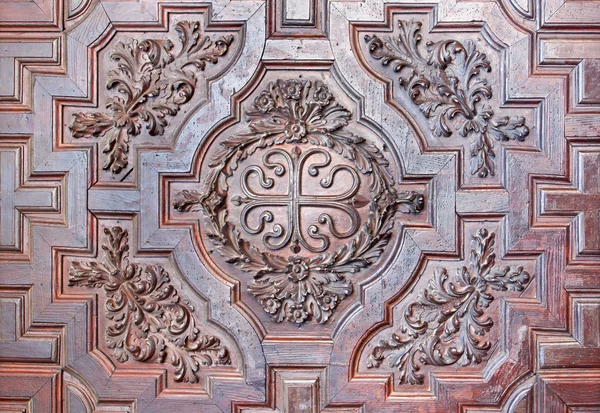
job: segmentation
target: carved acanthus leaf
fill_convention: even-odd
[[[399,370],[399,383],[424,384],[424,376],[419,371],[423,365],[439,366],[480,364],[486,356],[492,344],[484,338],[493,326],[493,320],[484,313],[494,299],[490,290],[499,291],[523,291],[531,279],[530,275],[520,267],[496,267],[494,250],[495,234],[481,228],[473,238],[469,269],[461,266],[451,278],[446,269],[436,269],[429,283],[416,300],[407,306],[398,333],[393,333],[390,339],[381,341],[370,353],[367,364],[368,368],[378,368],[385,360],[390,367]]]
[[[112,349],[118,362],[125,362],[131,359],[141,362],[168,362],[175,368],[174,380],[195,383],[199,380],[198,372],[201,366],[222,365],[231,363],[229,351],[218,338],[211,335],[201,335],[193,314],[194,308],[185,300],[181,299],[178,292],[170,282],[168,273],[159,265],[147,265],[143,266],[128,262],[128,232],[119,226],[104,229],[105,241],[103,245],[104,259],[99,262],[72,262],[69,274],[69,286],[103,288],[107,297],[105,307],[107,320],[106,338],[108,348]]]
[[[471,173],[483,178],[495,174],[493,139],[501,141],[515,140],[524,141],[529,132],[523,117],[495,116],[495,112],[490,106],[485,104],[492,96],[492,90],[481,73],[492,71],[487,56],[476,49],[474,42],[470,41],[460,42],[456,40],[448,40],[426,43],[426,53],[423,54],[420,45],[422,39],[420,22],[399,21],[399,33],[397,37],[365,36],[371,56],[380,61],[382,65],[392,67],[395,72],[401,73],[399,83],[406,91],[412,101],[430,121],[430,128],[436,136],[450,137],[457,130],[461,136],[471,138]]]
[[[199,22],[182,21],[176,24],[175,29],[179,34],[181,47],[177,53],[171,41],[150,39],[139,42],[135,39],[118,43],[110,57],[116,68],[108,72],[107,89],[118,93],[107,98],[105,105],[108,112],[82,113],[75,113],[69,127],[74,138],[97,138],[105,136],[105,144],[102,151],[106,154],[103,169],[110,169],[112,173],[118,174],[127,166],[130,141],[135,136],[139,135],[144,124],[151,136],[163,135],[168,122],[166,117],[177,115],[181,105],[189,101],[195,92],[197,77],[196,71],[205,69],[207,63],[218,64],[218,58],[226,54],[233,40],[233,36],[225,36],[213,41],[210,37],[201,34]],[[187,70],[191,66],[196,70]]]

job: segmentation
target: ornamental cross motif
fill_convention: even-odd
[[[272,170],[277,177],[289,176],[285,193],[269,194],[255,192],[250,185],[250,176],[257,176],[260,186],[265,189],[272,189],[275,183],[273,179],[265,177],[265,173],[259,165],[248,166],[243,172],[241,178],[241,189],[245,196],[233,196],[232,203],[237,206],[245,204],[241,212],[240,220],[242,228],[249,234],[256,235],[263,232],[267,223],[273,222],[274,218],[273,213],[267,209],[260,214],[258,226],[252,228],[248,222],[248,216],[254,211],[270,207],[283,207],[287,209],[287,230],[277,222],[273,227],[273,231],[263,234],[263,242],[270,250],[278,250],[284,247],[291,241],[290,249],[294,253],[300,252],[301,246],[310,251],[318,253],[325,251],[330,245],[329,237],[320,233],[317,225],[310,225],[307,232],[310,238],[318,240],[318,245],[311,244],[306,238],[301,227],[302,208],[309,207],[341,211],[350,218],[350,228],[344,231],[337,229],[331,214],[323,213],[318,217],[319,224],[327,224],[330,234],[341,239],[347,238],[355,234],[359,228],[360,218],[357,209],[368,204],[367,200],[360,196],[356,196],[360,186],[360,179],[355,169],[347,165],[334,165],[326,176],[319,181],[322,188],[331,188],[336,175],[345,171],[352,179],[350,186],[346,191],[331,195],[315,194],[306,194],[302,177],[307,161],[312,158],[322,158],[323,160],[308,165],[308,174],[313,177],[318,177],[320,169],[329,166],[331,162],[331,156],[325,149],[313,148],[303,151],[296,145],[290,153],[282,149],[273,149],[265,153],[262,160],[265,167]],[[277,163],[279,158],[285,163]]]
[[[351,121],[351,112],[338,103],[325,82],[294,79],[278,79],[258,94],[246,114],[249,119],[248,131],[224,138],[208,162],[203,191],[180,190],[173,205],[180,212],[203,211],[207,217],[204,234],[225,262],[253,275],[248,290],[276,322],[286,321],[299,324],[311,319],[324,324],[344,299],[355,292],[352,276],[376,263],[392,238],[396,213],[419,213],[424,207],[424,196],[414,191],[398,191],[384,151],[368,140],[344,129]],[[324,193],[307,193],[308,184],[302,182],[302,176],[318,177],[321,169],[330,167],[332,153],[348,162],[332,166],[319,183]],[[317,225],[310,225],[305,234],[301,225],[302,208],[315,207],[324,209],[317,219],[319,224],[328,226],[329,235],[321,234]],[[290,244],[292,254],[267,252],[243,237],[243,232],[256,235],[265,232],[267,222],[275,224],[270,232],[263,233],[263,243],[267,250],[280,250]],[[271,209],[276,207],[287,209],[287,228],[276,222]],[[243,162],[262,152],[262,166],[250,165],[238,175],[237,170]],[[231,205],[243,208],[239,216],[241,232],[229,218]],[[340,229],[339,222],[333,222],[331,211],[343,212],[337,216],[350,218],[348,228]],[[270,169],[278,179],[287,175],[286,189],[275,188],[275,180],[264,173]],[[348,239],[345,244],[329,249],[329,236]],[[359,194],[361,182],[368,182],[369,194],[368,200]],[[230,185],[240,179],[240,195],[230,193]],[[258,224],[248,225],[249,215],[259,213]],[[249,187],[250,178],[257,179],[262,189]],[[302,247],[313,255],[297,255]],[[339,192],[334,190],[334,179],[337,187],[349,184]],[[369,210],[358,211],[367,205]]]

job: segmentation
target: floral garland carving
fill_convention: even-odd
[[[128,164],[129,145],[131,138],[141,133],[142,124],[145,124],[151,136],[163,135],[167,122],[166,116],[175,116],[182,105],[191,99],[195,91],[197,80],[196,71],[203,71],[208,63],[214,64],[218,63],[218,58],[226,54],[233,40],[231,35],[221,37],[214,41],[210,37],[202,35],[199,22],[183,21],[176,24],[175,29],[178,33],[181,46],[178,52],[174,52],[174,44],[169,40],[146,39],[140,42],[133,40],[117,43],[110,59],[118,66],[109,72],[106,86],[108,90],[115,90],[120,94],[106,98],[107,112],[75,113],[69,127],[74,138],[95,138],[106,137],[103,150],[105,157],[103,168],[118,175]],[[189,66],[196,70],[188,70]]]
[[[471,173],[483,178],[495,174],[495,156],[493,140],[504,141],[514,140],[523,142],[530,132],[523,117],[496,116],[492,107],[484,103],[492,97],[492,90],[486,79],[481,77],[482,72],[491,72],[491,67],[486,55],[476,49],[474,42],[451,40],[426,43],[426,55],[422,54],[420,46],[421,39],[421,22],[399,21],[400,34],[395,38],[389,37],[382,39],[375,35],[365,37],[371,56],[381,61],[382,66],[392,66],[394,71],[407,74],[399,77],[399,83],[407,92],[410,98],[430,121],[430,128],[436,136],[450,137],[453,133],[453,127],[465,138],[473,138],[470,146],[471,162]]]
[[[213,243],[217,252],[228,262],[247,272],[252,272],[254,278],[248,289],[277,322],[287,321],[300,324],[313,317],[318,323],[326,322],[340,302],[353,292],[353,284],[346,276],[357,272],[373,264],[381,254],[391,238],[395,212],[416,213],[423,209],[424,196],[413,191],[399,192],[394,187],[394,180],[388,169],[388,162],[380,150],[363,138],[342,130],[349,122],[352,113],[337,103],[326,85],[320,81],[276,80],[255,99],[252,110],[247,113],[249,120],[249,132],[230,137],[223,141],[209,163],[212,170],[207,176],[204,192],[180,191],[173,207],[180,211],[204,211],[207,218],[206,233]],[[325,147],[352,161],[361,173],[370,177],[369,184],[371,195],[368,219],[350,241],[336,250],[311,257],[294,256],[286,257],[262,251],[243,238],[238,230],[228,221],[225,203],[230,178],[240,162],[259,150],[286,143]]]
[[[175,369],[174,381],[196,383],[199,379],[198,374],[200,366],[227,365],[231,363],[229,350],[223,346],[218,338],[211,335],[201,335],[193,316],[194,308],[187,301],[180,298],[177,291],[170,282],[168,273],[159,265],[141,265],[128,263],[128,231],[117,226],[103,229],[106,241],[103,246],[104,258],[101,262],[72,262],[69,274],[69,286],[103,288],[107,297],[105,308],[109,322],[106,330],[107,346],[113,350],[118,361],[122,363],[130,359],[142,362],[170,363]]]
[[[494,254],[495,234],[481,228],[473,238],[469,270],[465,267],[459,268],[451,281],[446,269],[437,269],[427,287],[422,291],[417,300],[407,306],[400,327],[400,332],[392,334],[389,340],[383,340],[371,351],[367,363],[367,368],[378,368],[386,359],[389,366],[398,369],[400,373],[399,384],[424,384],[424,376],[419,371],[423,365],[438,366],[447,366],[456,364],[462,366],[481,363],[491,347],[489,341],[483,339],[493,326],[493,320],[484,313],[494,299],[491,291],[523,291],[531,279],[530,275],[520,267],[496,267]]]

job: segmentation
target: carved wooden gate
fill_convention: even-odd
[[[410,2],[299,0],[219,0],[209,3],[120,0],[0,0],[0,275],[0,412],[339,412],[600,412],[600,4],[599,0],[527,0]]]

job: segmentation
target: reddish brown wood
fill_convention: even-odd
[[[229,0],[204,3],[85,0],[0,1],[0,412],[146,412],[183,411],[257,413],[474,412],[600,412],[600,46],[600,3],[596,0],[513,0],[407,3],[307,0]]]

